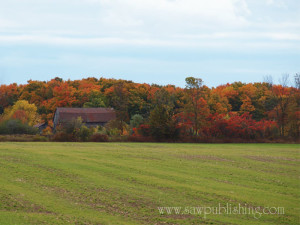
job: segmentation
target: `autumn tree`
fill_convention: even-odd
[[[23,87],[22,85],[18,85],[15,83],[8,85],[0,85],[0,114],[2,114],[3,113],[5,108],[9,106],[11,106],[19,99],[20,93],[23,89]]]
[[[292,94],[289,108],[287,117],[288,135],[296,139],[299,139],[300,135],[300,74],[296,74],[294,77],[295,87],[291,87],[291,90]]]
[[[4,113],[2,120],[9,120],[11,119],[20,120],[20,121],[29,125],[32,126],[40,122],[40,117],[37,112],[37,107],[33,104],[29,104],[28,101],[24,100],[18,100],[11,108],[7,108]]]
[[[64,80],[58,77],[48,81],[34,81],[30,80],[25,84],[0,85],[0,112],[1,118],[14,119],[31,124],[35,123],[26,110],[19,108],[13,110],[13,105],[20,100],[25,100],[29,104],[34,104],[37,109],[35,115],[41,117],[51,127],[55,109],[59,107],[112,107],[116,110],[118,120],[111,123],[113,130],[118,128],[120,133],[129,129],[130,118],[136,118],[135,123],[140,117],[132,117],[137,114],[143,116],[143,121],[136,129],[142,126],[145,133],[150,133],[149,121],[151,116],[153,131],[163,123],[167,127],[174,127],[172,123],[184,130],[181,134],[192,135],[202,135],[213,126],[213,122],[208,118],[220,115],[225,118],[231,115],[228,125],[228,130],[232,124],[238,125],[234,119],[240,119],[245,114],[250,115],[243,118],[243,122],[264,121],[277,122],[282,137],[299,137],[300,106],[300,76],[298,72],[295,76],[295,83],[291,87],[286,74],[281,78],[279,85],[274,84],[271,76],[265,77],[264,82],[256,83],[247,83],[238,82],[224,84],[210,89],[204,85],[201,79],[192,77],[186,78],[186,85],[185,89],[172,85],[142,84],[124,80],[101,78],[86,78],[79,80]],[[222,125],[225,120],[220,120]],[[250,129],[256,128],[249,125]],[[168,136],[162,133],[162,137]]]
[[[204,96],[203,89],[203,83],[202,79],[198,78],[190,77],[188,77],[184,80],[186,81],[185,96],[184,114],[185,118],[191,121],[192,125],[193,133],[197,136],[199,133],[199,129],[205,124],[205,120],[206,118],[209,114],[209,109],[206,100],[202,97]]]
[[[247,96],[244,96],[244,97],[242,101],[243,103],[240,108],[240,111],[243,113],[247,112],[251,112],[255,110],[255,108],[252,104],[252,103],[251,99]]]
[[[124,132],[124,127],[126,127],[126,122],[129,122],[128,105],[128,96],[129,94],[126,88],[125,82],[121,81],[117,83],[108,89],[107,89],[105,93],[109,96],[110,103],[115,110],[116,111],[116,115],[119,126],[118,126],[121,131],[122,135]]]
[[[162,140],[175,139],[178,137],[179,131],[177,125],[177,120],[175,116],[175,97],[174,93],[170,92],[163,88],[159,88],[154,95],[155,96],[153,108],[150,113],[149,119],[150,131],[150,135],[156,140]]]
[[[289,75],[285,74],[284,74],[279,81],[280,81],[280,85],[273,85],[272,89],[272,93],[276,101],[276,105],[274,109],[271,111],[275,117],[280,129],[280,134],[283,138],[286,134],[286,126],[288,121],[287,121],[290,108],[293,94],[294,94],[294,89],[288,86],[289,79]]]

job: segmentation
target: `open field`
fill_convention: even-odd
[[[300,156],[299,145],[265,144],[168,144],[145,143],[0,143],[0,224],[187,224],[299,224]],[[225,213],[225,209],[218,215],[209,212],[209,208],[205,209],[207,215],[195,213],[191,207],[218,207],[220,203],[223,208],[228,204],[232,208],[239,205],[246,208],[269,207],[284,207],[284,214],[264,214],[262,210],[255,214],[243,214]],[[178,215],[173,210],[170,214],[162,208],[165,214],[160,214],[158,207],[182,207]],[[275,212],[275,208],[270,211]]]

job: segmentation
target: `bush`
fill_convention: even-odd
[[[37,142],[45,142],[49,141],[47,137],[38,135],[37,135],[33,136],[33,137],[32,141]]]
[[[0,125],[0,134],[37,134],[38,132],[38,128],[36,128],[32,127],[27,124],[23,124],[20,120],[9,120],[2,122]]]
[[[61,131],[63,132],[58,132],[52,137],[52,141],[63,142],[71,142],[76,141],[73,136],[72,134],[66,134],[68,133]]]
[[[119,136],[128,134],[129,128],[128,124],[126,122],[115,119],[116,120],[111,120],[105,125],[106,131],[109,136]]]
[[[90,137],[92,134],[92,129],[90,129],[83,125],[83,127],[82,125],[79,132],[79,136],[78,134],[80,141],[88,141]]]
[[[33,142],[40,141],[42,142],[49,141],[47,137],[42,136],[38,135],[18,134],[15,134],[13,135],[0,135],[0,142]]]
[[[132,135],[128,137],[128,141],[131,142],[154,142],[154,139],[152,137],[148,136],[147,137],[145,136],[138,136]]]
[[[42,129],[42,134],[46,136],[50,136],[53,135],[52,128],[49,126],[47,126],[43,131]]]
[[[143,124],[141,125],[136,129],[137,135],[141,135],[145,137],[151,136],[150,135],[150,130],[151,132],[150,127],[148,124]]]
[[[95,142],[108,142],[108,135],[97,133],[95,134],[90,137],[90,141]]]
[[[211,127],[207,128],[204,132],[206,136],[210,137],[225,138],[229,138],[230,140],[237,139],[256,140],[262,138],[269,138],[273,136],[275,137],[278,130],[278,126],[275,122],[266,120],[256,121],[252,117],[249,113],[245,113],[241,115],[230,113],[227,116],[220,114],[211,115],[210,119],[211,123]]]
[[[110,136],[121,136],[121,130],[120,130],[117,128],[112,128],[114,129],[110,129],[108,130],[107,128],[107,134]]]
[[[109,142],[128,142],[128,136],[126,135],[122,135],[124,136],[113,136],[109,137]]]
[[[80,130],[80,129],[83,125],[81,116],[77,118],[75,120],[75,118],[70,121],[64,125],[62,129],[64,129],[62,130],[69,134],[75,134],[73,135],[78,136],[78,134]]]
[[[57,127],[57,131],[59,131],[54,135],[53,140],[56,141],[88,141],[93,132],[97,130],[97,128],[89,128],[85,126],[82,122],[82,121],[81,117],[77,117],[79,118],[73,119],[67,123],[63,126]]]

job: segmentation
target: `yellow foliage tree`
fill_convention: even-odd
[[[16,119],[18,119],[22,121],[23,123],[27,123],[28,125],[32,126],[41,122],[41,120],[39,115],[37,112],[37,108],[34,104],[30,104],[28,101],[24,100],[20,100],[16,102],[12,107],[5,109],[4,113],[3,120]]]

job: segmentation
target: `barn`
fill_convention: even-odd
[[[112,120],[116,118],[116,114],[113,108],[63,108],[61,107],[56,109],[53,120],[54,129],[55,129],[57,125],[62,125],[67,123],[76,118],[81,117],[84,124],[89,127],[94,126],[104,125],[111,120]]]

